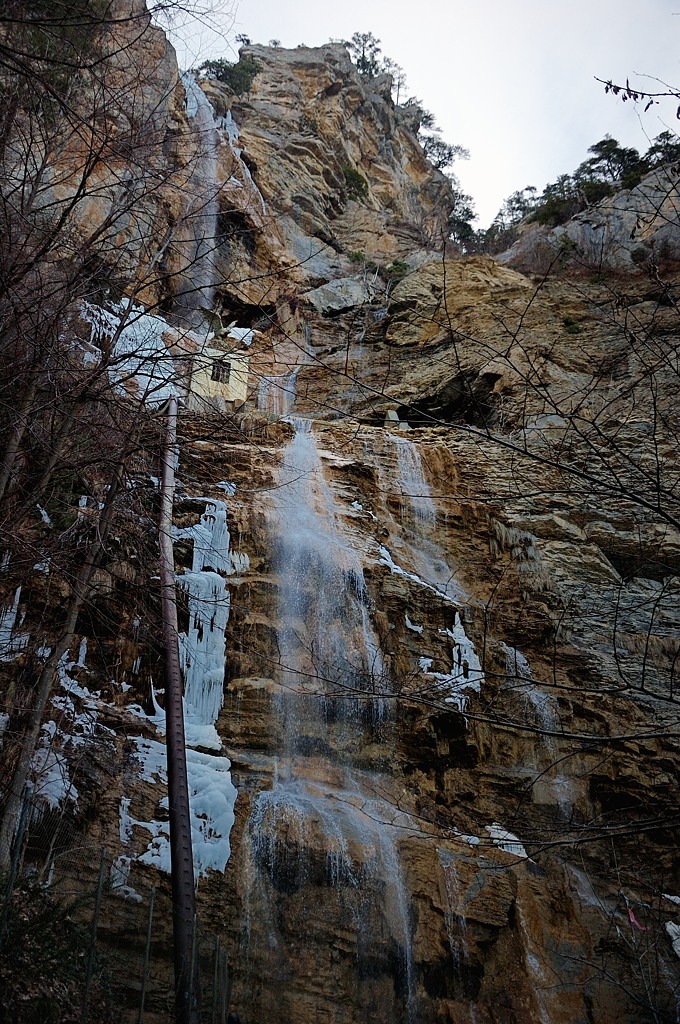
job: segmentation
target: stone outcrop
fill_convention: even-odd
[[[202,82],[219,118],[227,116],[238,126],[238,145],[245,165],[257,181],[257,196],[245,181],[233,182],[230,148],[222,146],[219,151],[220,209],[220,244],[217,263],[226,304],[238,310],[243,304],[271,306],[295,293],[326,285],[356,272],[358,260],[391,262],[416,248],[439,245],[452,202],[449,180],[429,164],[408,124],[408,116],[358,75],[343,46],[291,50],[251,47],[241,50],[242,58],[255,62],[259,69],[246,96],[235,96],[216,79]]]
[[[622,190],[578,214],[565,224],[552,229],[529,225],[509,250],[497,257],[499,261],[520,269],[537,270],[560,254],[573,257],[582,264],[594,268],[602,267],[627,270],[642,264],[677,259],[680,254],[680,241],[678,195],[678,165],[669,165],[654,170],[631,190]]]

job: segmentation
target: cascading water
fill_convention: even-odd
[[[461,886],[456,865],[456,856],[449,850],[438,848],[437,853],[444,878],[447,906],[445,917],[445,925],[451,953],[452,967],[457,980],[464,992],[466,987],[466,975],[470,957],[467,921],[463,911]],[[472,999],[467,1002],[468,1024],[477,1024],[478,1018],[476,1006]]]
[[[185,262],[181,277],[182,283],[178,304],[194,328],[206,326],[209,320],[204,314],[213,312],[215,305],[219,236],[219,194],[223,191],[232,206],[246,214],[257,227],[263,228],[267,211],[264,199],[252,177],[238,144],[239,133],[230,111],[223,117],[217,117],[210,101],[192,74],[184,71],[182,78],[185,90],[187,115],[192,122],[195,153],[187,187],[189,201],[176,237]],[[220,149],[227,145],[231,155],[232,172],[226,181],[219,176]]]
[[[404,437],[391,434],[389,435],[397,450],[398,481],[401,486],[402,498],[406,499],[416,519],[421,522],[434,524],[436,520],[436,511],[429,486],[425,479],[421,456],[417,447]]]
[[[400,518],[398,535],[394,539],[404,555],[405,563],[411,562],[412,567],[425,582],[455,603],[462,605],[468,602],[468,596],[444,558],[436,535],[437,525],[437,512],[425,474],[418,446],[405,437],[397,434],[387,434],[396,451],[396,474],[388,477],[382,464],[378,462],[376,466],[383,491],[400,496]]]
[[[271,518],[279,583],[278,704],[284,732],[283,751],[272,788],[255,794],[244,843],[244,878],[248,893],[246,955],[253,970],[272,972],[292,991],[297,976],[324,978],[329,971],[328,957],[346,958],[346,991],[333,993],[338,1023],[359,1020],[379,1003],[386,1019],[412,1024],[417,1020],[412,933],[407,892],[397,841],[413,833],[414,822],[379,795],[389,789],[382,747],[391,726],[380,695],[385,678],[379,644],[371,623],[371,607],[360,561],[346,530],[309,421],[294,418],[295,434],[287,448],[271,500]],[[344,935],[343,950],[337,951],[322,932],[335,917],[334,930]],[[378,991],[377,975],[388,974],[393,980],[391,992]],[[276,907],[283,892],[291,899],[284,922]],[[267,967],[256,965],[264,944],[267,951]]]
[[[455,858],[448,850],[438,849],[438,855],[444,876],[448,908],[445,919],[454,970],[460,977],[461,967],[469,956],[467,931],[467,923],[465,918],[458,908],[460,886],[456,869]]]
[[[204,92],[190,73],[182,75],[185,88],[187,114],[193,123],[196,146],[196,153],[189,184],[191,196],[184,219],[190,235],[186,240],[187,264],[185,271],[185,279],[179,304],[196,326],[202,326],[205,322],[200,310],[212,311],[215,302],[216,256],[218,229],[218,191],[217,172],[220,138],[213,108]]]
[[[549,790],[561,814],[566,818],[571,814],[576,797],[573,781],[561,771],[559,767],[562,761],[555,736],[561,730],[557,701],[554,695],[540,686],[534,681],[529,663],[521,652],[507,645],[503,645],[506,653],[506,669],[507,677],[517,689],[529,713],[530,723],[544,733],[542,744],[544,750],[551,763],[541,774],[541,784]]]
[[[270,416],[279,418],[290,415],[295,406],[297,377],[303,364],[298,364],[288,373],[275,376],[262,376],[258,387],[257,404],[258,410]]]
[[[247,165],[242,158],[242,151],[238,144],[239,142],[239,132],[238,127],[234,121],[230,109],[224,117],[219,119],[216,123],[225,133],[232,151],[238,162],[242,174],[251,187],[251,191],[257,198],[262,216],[266,215],[267,210],[265,201],[262,195],[254,181],[251,173]]]
[[[293,355],[294,365],[290,361],[286,372],[261,377],[258,389],[257,402],[257,407],[259,411],[275,418],[288,417],[293,413],[297,396],[297,379],[301,369],[309,363],[311,350],[311,330],[307,322],[302,324],[302,339],[294,341],[295,350]]]
[[[325,480],[320,455],[309,421],[299,418],[294,421],[295,435],[285,454],[278,487],[273,494],[281,585],[279,601],[280,620],[279,647],[284,690],[300,696],[311,693],[327,702],[337,697],[341,719],[346,719],[348,707],[357,714],[356,695],[379,692],[382,669],[378,642],[371,628],[367,607],[369,600],[364,581],[362,567],[349,538],[342,529],[332,490]],[[301,722],[294,719],[309,702],[304,699],[285,700],[285,715],[293,718],[292,728],[299,740]],[[318,715],[314,710],[309,725],[316,728]]]

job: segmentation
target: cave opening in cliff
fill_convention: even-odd
[[[220,316],[223,324],[227,325],[235,321],[238,327],[249,327],[259,330],[267,329],[276,322],[276,307],[272,304],[264,304],[250,303],[240,298],[231,291],[221,295],[222,304]]]
[[[221,208],[218,213],[217,224],[217,245],[228,248],[235,243],[239,243],[251,258],[254,254],[257,244],[257,236],[253,225],[249,218],[241,211],[237,209],[227,209]]]
[[[399,419],[409,423],[411,427],[451,423],[461,423],[482,428],[492,427],[498,420],[498,412],[493,396],[493,389],[501,374],[487,373],[478,376],[476,371],[462,371],[444,385],[430,394],[416,400],[412,403],[399,406],[397,412]]]

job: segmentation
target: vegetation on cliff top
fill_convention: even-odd
[[[621,190],[635,188],[645,175],[659,167],[680,161],[680,139],[667,130],[658,135],[642,156],[635,147],[623,147],[609,134],[588,148],[589,156],[570,174],[563,174],[546,186],[540,194],[534,186],[528,186],[508,196],[488,229],[478,232],[471,241],[472,250],[494,253],[500,252],[510,247],[517,237],[516,227],[524,220],[551,227],[563,224],[580,212]]]
[[[240,96],[250,91],[255,77],[260,70],[260,65],[251,57],[244,55],[236,62],[231,62],[224,59],[212,59],[204,61],[197,70],[197,74],[201,74],[208,78],[213,79],[228,87],[235,94]]]

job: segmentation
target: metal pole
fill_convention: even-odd
[[[198,926],[196,915],[194,918],[194,925],[192,939],[190,966],[190,977],[194,986],[194,994],[199,997],[200,993],[198,986],[199,982],[198,971],[199,958],[197,956]]]
[[[141,991],[140,996],[140,1005],[138,1017],[138,1024],[143,1024],[143,1020],[145,997],[148,978],[148,972],[150,956],[150,947],[151,943],[153,915],[155,896],[155,887],[152,887],[150,894],[150,900],[148,916],[144,961]]]
[[[215,937],[214,953],[213,976],[212,1009],[211,1024],[217,1024],[218,983],[219,977],[220,940],[219,936]]]
[[[30,795],[30,790],[26,789],[24,793],[18,825],[14,840],[10,870],[8,877],[2,914],[0,921],[0,951],[3,947],[9,914],[9,910],[17,875],[21,853]]]
[[[219,1024],[225,1024],[227,1017],[231,996],[231,983],[228,968],[227,952],[222,952],[222,1013],[220,1019]]]
[[[193,961],[195,910],[194,878],[181,677],[179,653],[172,530],[172,520],[177,450],[177,397],[168,400],[166,440],[163,456],[161,491],[161,508],[159,529],[161,596],[165,661],[167,751],[174,957],[176,1003],[175,1012],[177,1024],[200,1024],[198,972]]]
[[[80,1024],[86,1024],[89,1010],[89,1000],[96,942],[98,923],[99,918],[104,877],[105,864],[107,852],[106,848],[102,848],[99,871],[92,925],[91,939],[87,967]]]

